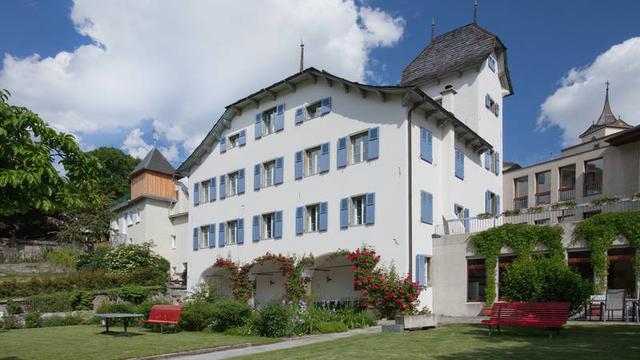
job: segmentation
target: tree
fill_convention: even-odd
[[[116,148],[110,147],[100,147],[87,153],[97,158],[101,166],[99,173],[97,184],[97,191],[101,194],[107,195],[114,199],[119,199],[129,195],[130,193],[128,176],[140,160],[129,155]]]
[[[95,198],[95,182],[100,166],[97,159],[83,152],[72,135],[56,131],[37,115],[25,107],[14,106],[7,103],[10,93],[5,90],[0,90],[0,218],[37,210],[47,214],[52,214],[61,209],[87,207]],[[64,176],[56,168],[56,163],[63,167]]]
[[[77,208],[73,208],[69,209],[60,215],[61,220],[56,234],[56,238],[61,241],[72,243],[83,243],[90,246],[90,251],[93,251],[93,244],[108,241],[110,233],[110,222],[114,215],[110,208],[111,200],[108,196],[100,195],[91,207]]]

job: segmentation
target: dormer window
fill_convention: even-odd
[[[492,55],[491,54],[488,58],[487,63],[488,67],[495,73],[497,72],[497,62],[494,56]]]
[[[276,111],[276,107],[274,107],[270,109],[263,112],[262,115],[263,124],[262,129],[262,136],[264,136],[275,133],[275,123]]]

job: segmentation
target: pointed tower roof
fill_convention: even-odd
[[[139,173],[145,171],[152,171],[163,174],[169,175],[173,175],[175,171],[174,167],[170,163],[155,146],[145,157],[134,169],[129,175],[130,178]]]
[[[628,124],[620,118],[616,118],[612,111],[611,106],[609,100],[609,83],[607,80],[606,85],[606,91],[604,104],[602,112],[597,121],[590,126],[586,131],[579,136],[581,138],[585,137],[603,128],[607,127],[625,129],[631,128],[632,126]]]

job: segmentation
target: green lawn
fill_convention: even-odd
[[[0,359],[122,359],[205,348],[211,348],[226,345],[247,343],[256,344],[262,344],[277,341],[272,339],[256,337],[230,336],[212,333],[186,332],[160,334],[159,332],[151,332],[137,327],[129,330],[138,335],[129,337],[115,336],[101,333],[105,328],[91,325],[80,325],[78,326],[54,327],[31,329],[22,329],[6,331],[0,331]],[[113,331],[121,331],[122,327],[114,327]]]
[[[364,359],[515,359],[519,358],[534,359],[623,359],[640,358],[640,326],[626,325],[605,325],[595,326],[589,325],[567,326],[561,332],[559,337],[549,340],[545,330],[516,328],[504,329],[501,334],[488,337],[486,328],[478,325],[446,325],[437,329],[411,332],[364,335],[291,349],[250,356],[253,359]]]

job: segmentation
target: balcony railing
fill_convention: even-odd
[[[585,183],[584,188],[584,196],[588,196],[600,194],[602,193],[602,182],[596,182],[592,183]]]
[[[535,194],[536,200],[536,205],[545,205],[550,204],[550,191],[546,191],[544,192],[540,192]]]
[[[576,192],[574,187],[570,187],[572,188],[566,188],[562,189],[558,189],[559,201],[563,201],[574,200],[576,196]]]
[[[522,196],[520,197],[515,197],[514,200],[514,209],[524,209],[528,208],[528,196]]]
[[[110,234],[110,236],[109,241],[111,246],[116,246],[126,244],[127,238],[127,234],[117,233],[119,232],[115,232]]]
[[[483,231],[498,226],[505,224],[553,225],[570,222],[579,221],[599,213],[614,212],[640,211],[640,200],[623,199],[617,202],[600,205],[579,204],[574,208],[555,209],[550,206],[546,209],[541,211],[537,210],[526,212],[511,211],[494,217],[473,217],[461,219],[456,219],[446,220],[441,224],[437,224],[434,228],[434,235],[439,236],[452,234],[471,233]]]

